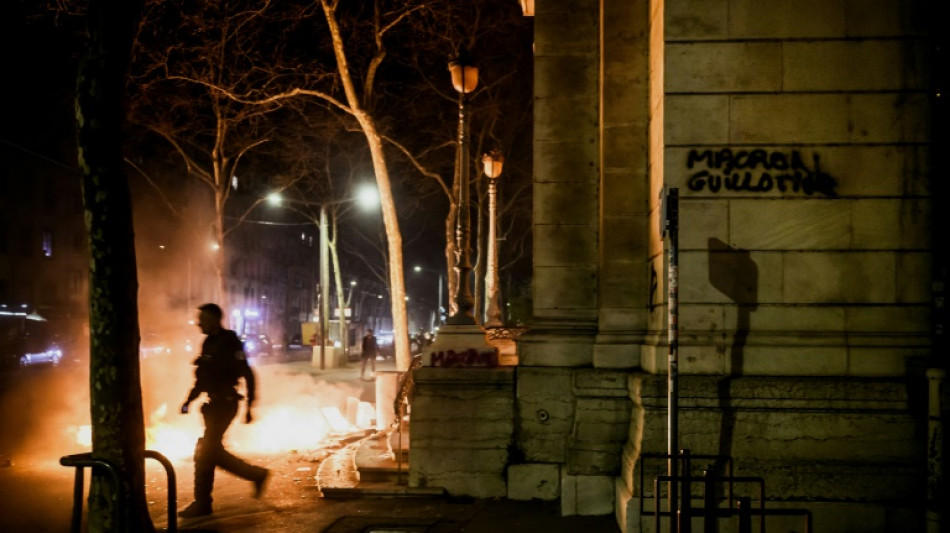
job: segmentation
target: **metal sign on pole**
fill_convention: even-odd
[[[670,478],[669,505],[671,524],[670,531],[679,531],[679,507],[677,499],[678,467],[678,316],[678,188],[663,189],[662,196],[662,216],[663,234],[669,239],[668,256],[669,260],[668,273],[668,374],[667,378],[668,392],[668,474]],[[690,517],[681,517],[686,521]]]

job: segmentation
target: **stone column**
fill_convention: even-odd
[[[598,367],[631,368],[639,366],[640,352],[649,313],[656,296],[649,271],[650,192],[649,173],[650,66],[646,59],[649,54],[650,2],[644,0],[604,2],[602,14],[602,36],[603,48],[600,66],[601,89],[600,218],[600,247],[598,336],[594,351],[594,365]]]
[[[521,363],[531,366],[585,366],[590,364],[597,317],[599,199],[598,186],[600,168],[599,149],[598,65],[599,61],[599,2],[595,0],[547,0],[538,3],[535,18],[534,180],[533,233],[534,278],[533,289],[534,309],[530,332],[520,343]]]

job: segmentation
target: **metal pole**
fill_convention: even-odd
[[[441,326],[443,322],[442,318],[443,314],[443,276],[440,272],[438,275],[438,293],[437,316],[437,320],[436,322],[438,326]]]
[[[329,255],[326,206],[321,204],[320,209],[320,284],[321,290],[320,301],[320,366],[321,370],[325,370],[326,360],[326,345],[329,308]]]
[[[488,185],[489,207],[489,230],[486,244],[488,248],[486,284],[486,326],[501,326],[501,321],[498,293],[498,267],[497,263],[498,257],[497,230],[497,177],[489,176]]]
[[[351,281],[350,287],[348,295],[346,299],[343,311],[341,313],[341,319],[345,325],[344,330],[344,335],[341,341],[343,348],[345,361],[349,359],[350,352],[349,338],[350,334],[350,322],[345,315],[346,314],[346,310],[351,308],[352,297],[355,284],[355,281]],[[357,315],[351,311],[351,319]]]
[[[669,494],[671,525],[671,531],[678,531],[676,518],[678,507],[677,495],[678,455],[678,305],[678,188],[670,188],[665,192],[664,217],[665,231],[669,239],[668,296],[668,343],[669,347],[668,362],[668,473],[671,479]]]
[[[463,64],[462,69],[462,88],[459,92],[459,127],[458,131],[459,143],[458,163],[459,167],[459,182],[458,215],[456,227],[456,238],[458,242],[459,256],[456,268],[458,279],[455,296],[456,312],[447,322],[453,325],[475,325],[474,313],[474,299],[471,291],[470,276],[472,269],[470,258],[470,221],[469,178],[470,174],[468,160],[469,142],[467,132],[465,98],[465,69]]]

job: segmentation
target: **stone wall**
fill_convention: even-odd
[[[698,454],[731,456],[736,475],[763,476],[770,506],[809,506],[821,531],[899,531],[919,518],[908,506],[924,486],[923,378],[917,360],[929,354],[931,257],[926,36],[920,15],[922,2],[835,0],[542,0],[535,6],[534,319],[518,344],[519,368],[508,375],[473,369],[422,371],[414,408],[410,483],[445,487],[458,494],[560,500],[563,514],[600,514],[614,509],[624,531],[648,530],[652,520],[639,516],[639,501],[653,492],[639,488],[639,475],[663,471],[640,463],[641,455],[666,451],[666,246],[660,234],[659,191],[666,186],[680,190],[680,446]]]
[[[680,188],[679,301],[680,447],[702,454],[732,456],[737,475],[763,476],[769,501],[808,506],[821,512],[819,530],[899,531],[925,480],[921,359],[930,354],[930,253],[928,54],[922,2],[672,0],[654,3],[650,45],[653,81],[663,88],[651,96],[651,156],[651,183]],[[659,221],[651,226],[651,266],[661,281],[651,300],[657,302],[649,321],[654,341],[641,349],[643,378],[631,378],[631,398],[642,419],[633,419],[617,484],[618,520],[626,530],[647,530],[652,521],[638,518],[637,498],[645,495],[638,485],[640,453],[666,452],[666,387],[664,373],[668,351],[663,342],[667,319],[665,277],[669,252],[658,235]]]
[[[411,436],[409,485],[413,487],[443,487],[449,494],[479,497],[498,497],[507,495],[506,474],[514,431],[514,368],[434,368],[424,367],[414,371],[415,390],[411,414]]]
[[[665,2],[663,183],[680,189],[680,289],[681,371],[713,374],[881,376],[904,375],[908,359],[929,353],[930,263],[928,160],[929,125],[927,45],[919,3],[889,0],[866,4],[848,1],[786,2],[672,0]],[[645,367],[663,368],[661,351]],[[665,307],[660,305],[655,323],[662,323]]]

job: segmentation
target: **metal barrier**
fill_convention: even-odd
[[[107,460],[93,458],[92,453],[83,453],[64,456],[60,458],[60,465],[75,468],[73,499],[73,506],[70,532],[79,533],[81,528],[84,487],[84,472],[86,467],[103,469],[109,474],[112,484],[118,530],[123,530],[124,509],[125,499],[115,466]],[[155,459],[163,466],[166,471],[168,483],[168,533],[177,533],[177,484],[176,477],[172,463],[164,456],[157,451],[145,450],[144,457]]]
[[[691,459],[700,459],[720,461],[725,464],[729,479],[733,476],[733,460],[730,456],[699,454],[690,454],[688,450],[682,450],[680,456],[684,463],[683,468],[678,470],[683,472],[685,476],[690,476],[691,463]],[[645,469],[643,466],[644,459],[660,459],[666,461],[670,459],[670,454],[648,453],[640,454],[641,466],[639,474],[640,486],[640,494],[643,495],[645,486]],[[730,508],[733,506],[733,483],[729,482],[727,488],[727,496]],[[645,510],[642,496],[639,502],[641,516],[651,516],[655,513]],[[687,483],[684,489],[684,494],[688,494],[689,486]],[[655,491],[654,496],[655,500],[659,498],[659,494]],[[669,513],[664,513],[664,515],[669,515]]]
[[[158,452],[153,450],[144,450],[145,457],[154,459],[160,463],[165,469],[167,477],[167,515],[168,525],[167,532],[172,533],[177,533],[177,480],[173,465],[165,456]]]
[[[812,514],[806,509],[766,509],[765,504],[765,483],[763,477],[733,476],[733,461],[731,457],[712,455],[691,455],[689,450],[681,450],[678,458],[682,465],[680,476],[655,476],[653,486],[653,495],[654,503],[652,512],[644,510],[645,469],[641,460],[640,479],[640,516],[654,516],[654,528],[657,533],[661,531],[660,517],[665,516],[670,517],[670,531],[678,533],[692,533],[691,517],[703,517],[703,532],[708,533],[716,533],[718,529],[718,518],[738,517],[738,533],[752,533],[752,516],[759,516],[759,533],[765,533],[766,527],[765,516],[801,516],[805,518],[805,533],[810,533],[812,529]],[[701,477],[693,476],[691,470],[691,459],[714,459],[728,464],[728,476],[717,476],[708,469],[704,469]],[[660,505],[660,485],[665,482],[670,484],[670,491],[680,489],[679,508],[662,512]],[[733,498],[733,488],[735,483],[753,483],[758,485],[758,507],[753,509],[750,497]],[[692,507],[692,483],[703,483],[703,506],[699,508]],[[723,483],[728,485],[728,508],[719,508],[717,504],[716,486]],[[642,454],[640,459],[662,459],[669,460],[669,454]]]
[[[401,373],[399,388],[394,404],[394,408],[396,419],[389,427],[398,432],[398,439],[397,443],[398,451],[395,453],[397,462],[397,485],[402,484],[403,462],[403,443],[404,420],[407,406],[410,404],[410,397],[413,391],[414,387],[413,371],[422,367],[422,355],[418,354],[412,357],[408,371]]]

